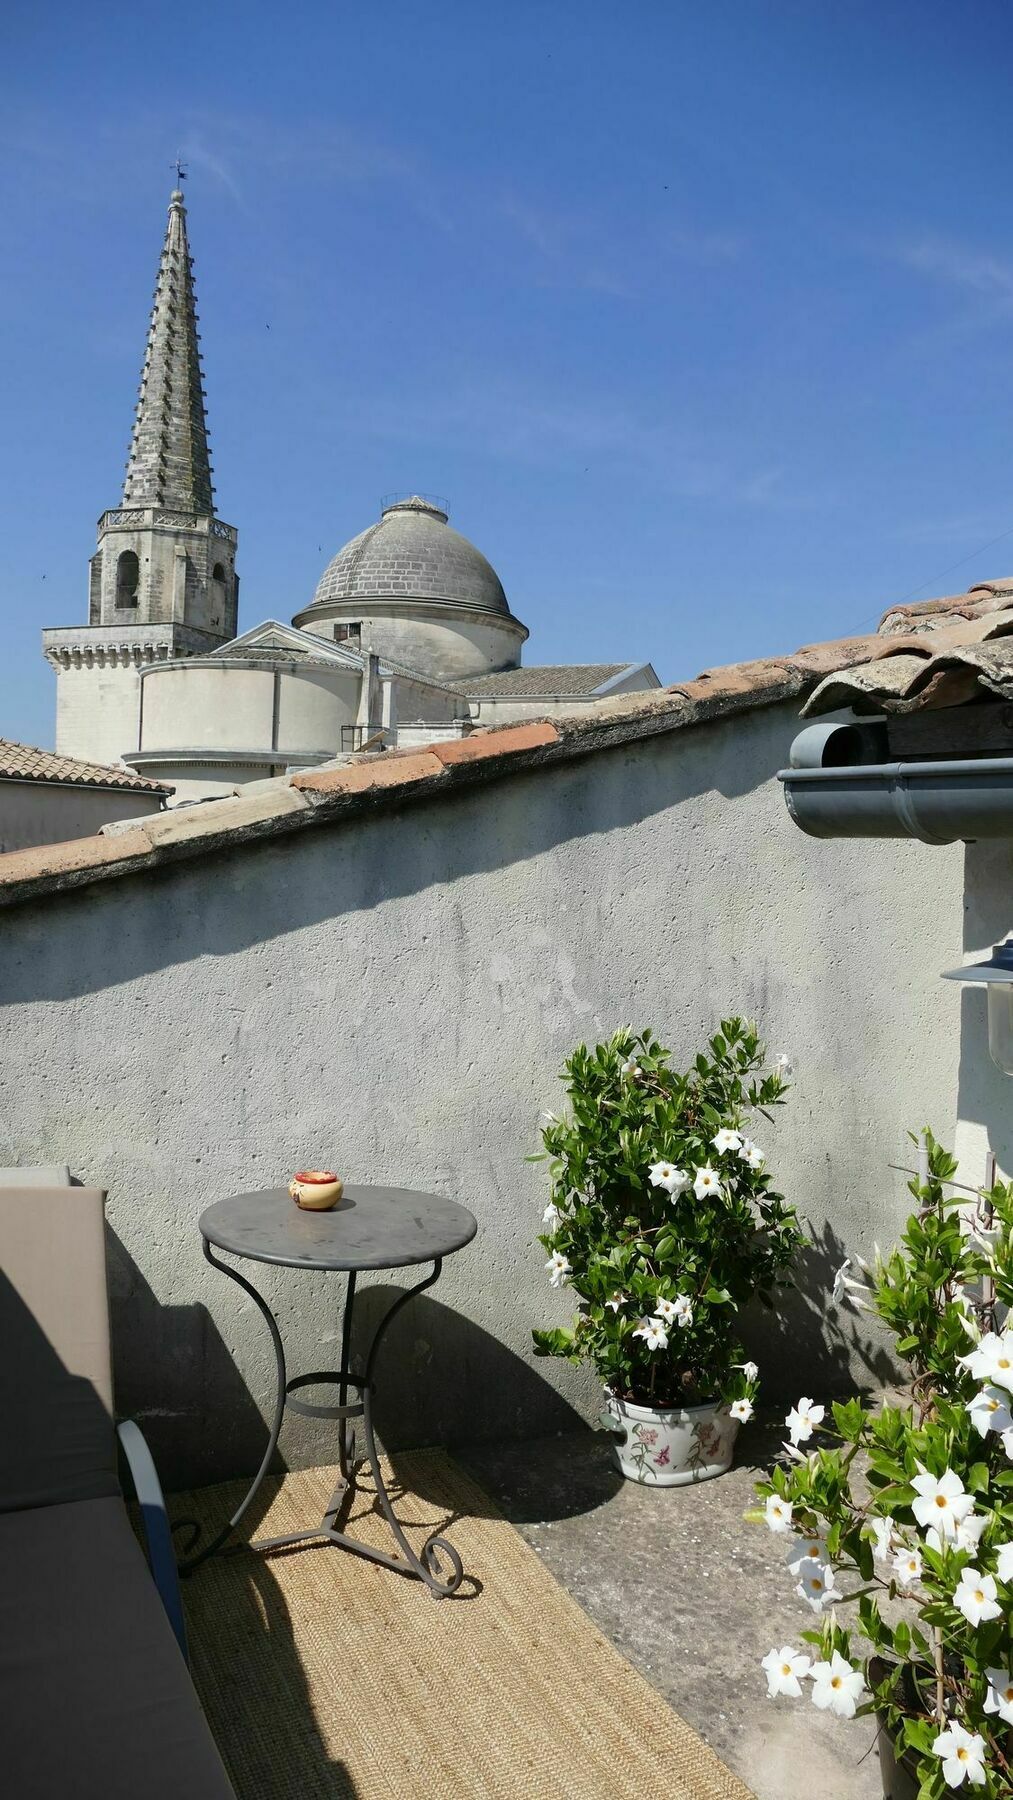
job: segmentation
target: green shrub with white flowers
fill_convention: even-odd
[[[908,1366],[905,1403],[868,1406],[856,1399],[827,1408],[803,1397],[788,1415],[784,1458],[758,1490],[770,1530],[791,1539],[787,1563],[798,1592],[820,1618],[800,1637],[814,1648],[812,1656],[788,1644],[763,1658],[770,1697],[808,1695],[816,1706],[849,1717],[878,1710],[918,1787],[919,1800],[934,1800],[966,1786],[989,1796],[1013,1797],[1013,1332],[1007,1315],[1013,1303],[1013,1183],[976,1192],[955,1183],[956,1162],[925,1132],[926,1167],[909,1185],[916,1204],[898,1249],[864,1268],[866,1284],[839,1270],[833,1297],[877,1314],[895,1336],[897,1357]],[[862,1650],[839,1619],[838,1606],[855,1601]]]
[[[745,1363],[738,1322],[738,1310],[757,1295],[769,1304],[802,1239],[794,1210],[772,1187],[763,1153],[746,1133],[747,1117],[781,1104],[786,1093],[787,1058],[771,1069],[754,1027],[730,1017],[686,1073],[670,1068],[670,1053],[648,1032],[618,1031],[608,1043],[575,1049],[562,1071],[569,1103],[565,1117],[545,1116],[541,1137],[551,1170],[552,1195],[539,1240],[549,1254],[546,1266],[552,1286],[571,1288],[578,1302],[573,1326],[534,1331],[535,1352],[589,1363],[617,1397],[658,1410],[722,1399],[740,1420],[750,1418],[757,1387],[755,1364]]]

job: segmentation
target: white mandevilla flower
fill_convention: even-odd
[[[911,1481],[918,1497],[912,1504],[912,1510],[917,1521],[926,1531],[933,1527],[942,1538],[953,1540],[959,1525],[973,1510],[973,1497],[965,1492],[960,1478],[948,1468],[938,1479],[919,1465],[919,1472]]]
[[[871,1294],[867,1284],[849,1276],[848,1271],[851,1266],[851,1259],[846,1259],[835,1272],[834,1280],[831,1291],[831,1302],[836,1305],[845,1300],[852,1306],[868,1311],[872,1310],[866,1303]]]
[[[851,1266],[851,1259],[846,1259],[835,1272],[831,1295],[832,1300],[834,1304],[839,1303],[845,1295],[846,1289],[845,1285],[847,1273]]]
[[[685,1328],[691,1325],[693,1317],[693,1305],[688,1295],[678,1294],[674,1303],[674,1321],[681,1328]]]
[[[652,1351],[666,1348],[668,1344],[668,1336],[664,1320],[655,1316],[649,1317],[643,1316],[632,1335],[643,1339],[647,1348]]]
[[[801,1578],[795,1590],[816,1612],[821,1612],[826,1605],[843,1598],[841,1591],[837,1589],[833,1570],[825,1563],[808,1560],[800,1566]]]
[[[984,1437],[988,1432],[1005,1433],[1013,1429],[1013,1413],[1011,1409],[1013,1398],[1005,1389],[990,1384],[983,1388],[965,1407],[977,1432]]]
[[[667,1324],[672,1322],[676,1315],[676,1305],[672,1300],[666,1297],[658,1297],[655,1302],[655,1315],[659,1317]]]
[[[794,1072],[794,1066],[790,1057],[782,1052],[776,1059],[773,1066],[774,1072],[784,1079],[790,1078]]]
[[[980,1735],[969,1732],[956,1721],[952,1721],[946,1731],[935,1738],[932,1747],[933,1754],[942,1759],[942,1773],[947,1785],[952,1788],[958,1787],[966,1780],[970,1786],[984,1786],[986,1781],[984,1740]]]
[[[767,1497],[765,1505],[765,1520],[771,1531],[779,1534],[788,1532],[791,1528],[793,1507],[791,1503],[775,1493]]]
[[[810,1536],[798,1538],[789,1549],[786,1559],[790,1571],[797,1577],[801,1575],[804,1566],[811,1563],[826,1565],[828,1561],[825,1540],[814,1534]]]
[[[639,1078],[642,1072],[635,1059],[631,1057],[625,1060],[621,1065],[620,1072],[622,1076],[635,1080]]]
[[[991,1575],[984,1575],[972,1566],[967,1566],[961,1572],[958,1583],[953,1595],[953,1603],[974,1627],[1000,1617],[1002,1610],[996,1599],[996,1581]]]
[[[752,1171],[757,1172],[763,1167],[765,1160],[764,1154],[757,1145],[747,1138],[743,1138],[738,1149],[738,1156]]]
[[[891,1516],[887,1515],[873,1518],[869,1523],[868,1534],[872,1541],[874,1562],[884,1562],[889,1559],[896,1537],[895,1522]]]
[[[742,1137],[740,1131],[730,1128],[720,1128],[711,1140],[712,1147],[720,1154],[739,1150],[742,1142]]]
[[[994,1546],[997,1557],[997,1572],[999,1580],[1006,1582],[1013,1582],[1013,1541],[1008,1541]]]
[[[984,1334],[971,1352],[958,1360],[977,1379],[987,1384],[1000,1386],[1009,1391],[1013,1391],[1013,1331],[1004,1331],[1001,1335],[991,1332]]]
[[[543,1213],[542,1224],[550,1230],[553,1230],[560,1221],[561,1215],[558,1209],[554,1203],[550,1202],[546,1207]]]
[[[811,1661],[809,1657],[787,1645],[778,1650],[773,1649],[761,1660],[761,1666],[766,1673],[769,1697],[773,1699],[782,1694],[796,1699],[802,1696],[801,1680],[810,1673]]]
[[[829,1710],[842,1717],[854,1717],[857,1706],[865,1691],[864,1675],[837,1651],[830,1660],[813,1664],[811,1672],[813,1683],[811,1696],[813,1704],[821,1710]]]
[[[926,1530],[926,1544],[941,1553],[949,1547],[972,1554],[976,1552],[980,1538],[989,1521],[987,1516],[970,1513],[958,1523],[955,1534],[948,1536],[941,1534],[934,1526]]]
[[[902,1588],[910,1588],[921,1580],[923,1569],[922,1557],[918,1550],[901,1548],[894,1556],[892,1565],[895,1577]]]
[[[965,1215],[968,1227],[969,1243],[989,1257],[1002,1237],[1002,1228],[991,1209],[980,1204],[969,1215]]]
[[[984,1712],[997,1714],[1007,1723],[1013,1723],[1013,1671],[990,1668],[985,1671],[989,1689],[984,1701]]]
[[[739,1365],[747,1380],[752,1381],[757,1379],[759,1372],[758,1364],[751,1360]]]
[[[667,1161],[661,1160],[652,1164],[649,1169],[649,1178],[652,1185],[664,1189],[673,1197],[677,1197],[689,1187],[691,1178],[686,1172]]]
[[[622,1306],[629,1303],[629,1296],[616,1291],[605,1303],[606,1308],[611,1310],[616,1314]]]
[[[741,1422],[747,1422],[752,1418],[754,1410],[752,1403],[748,1398],[741,1398],[732,1401],[729,1407],[730,1416]]]
[[[554,1252],[545,1265],[546,1270],[550,1273],[550,1286],[557,1287],[565,1284],[571,1272],[571,1265],[569,1260],[562,1252]]]
[[[1013,1461],[1013,1429],[1007,1429],[1000,1434],[1000,1437],[1006,1457]]]
[[[825,1408],[814,1403],[811,1399],[803,1396],[787,1416],[785,1422],[788,1428],[791,1443],[796,1446],[811,1439],[814,1430],[824,1418]]]
[[[709,1195],[721,1193],[721,1183],[719,1175],[711,1166],[706,1165],[695,1170],[695,1177],[693,1185],[695,1194],[698,1199],[703,1199]]]

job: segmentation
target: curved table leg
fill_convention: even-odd
[[[432,1274],[400,1295],[377,1326],[367,1357],[364,1373],[363,1394],[364,1407],[363,1422],[366,1452],[384,1516],[407,1564],[439,1599],[456,1591],[464,1576],[463,1566],[456,1548],[435,1532],[423,1546],[420,1559],[410,1545],[395,1514],[387,1492],[377,1451],[372,1422],[372,1391],[373,1373],[380,1345],[394,1317],[413,1298],[436,1283],[442,1270],[442,1259],[435,1259]],[[451,1566],[446,1578],[441,1574],[440,1561],[441,1554]]]
[[[336,1374],[306,1375],[288,1383],[283,1346],[278,1326],[265,1300],[249,1280],[229,1264],[217,1260],[205,1238],[204,1258],[239,1284],[255,1302],[268,1324],[275,1353],[278,1385],[275,1412],[264,1456],[247,1492],[231,1519],[208,1544],[190,1554],[179,1565],[181,1574],[188,1574],[223,1546],[246,1513],[268,1471],[278,1443],[289,1391],[315,1382],[336,1379],[339,1386],[339,1405],[333,1408],[289,1401],[295,1409],[314,1416],[339,1418],[339,1480],[319,1526],[249,1543],[249,1550],[268,1551],[323,1539],[401,1573],[423,1580],[436,1598],[453,1595],[464,1577],[463,1563],[455,1547],[435,1532],[426,1540],[420,1556],[415,1553],[396,1517],[385,1485],[372,1424],[372,1382],[378,1352],[392,1320],[413,1298],[436,1283],[442,1270],[442,1258],[435,1259],[432,1274],[402,1293],[379,1322],[368,1351],[362,1381],[350,1374],[349,1365],[356,1274],[349,1273],[342,1330],[341,1368]],[[383,1514],[401,1554],[394,1557],[337,1529],[336,1523],[345,1491],[355,1484],[353,1417],[362,1415],[366,1454]],[[347,1403],[348,1386],[357,1387],[362,1399],[353,1405]],[[444,1575],[441,1558],[450,1566]]]
[[[242,1519],[267,1474],[278,1444],[285,1408],[287,1378],[283,1343],[274,1317],[266,1302],[250,1281],[232,1266],[217,1259],[213,1254],[208,1240],[204,1239],[203,1246],[205,1259],[236,1282],[255,1302],[266,1321],[270,1331],[276,1361],[277,1395],[269,1439],[261,1463],[243,1500],[229,1521],[207,1545],[185,1557],[179,1564],[180,1572],[185,1575],[190,1573],[224,1544]]]

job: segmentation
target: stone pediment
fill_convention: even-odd
[[[273,620],[267,620],[217,648],[211,654],[214,659],[231,660],[281,657],[286,660],[306,660],[329,663],[362,671],[363,655],[344,644],[338,645],[313,633]]]

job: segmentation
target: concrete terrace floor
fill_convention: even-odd
[[[523,1444],[484,1446],[455,1453],[614,1645],[712,1746],[761,1800],[879,1800],[882,1794],[872,1718],[847,1722],[817,1711],[808,1700],[768,1699],[760,1660],[772,1646],[795,1643],[813,1618],[795,1592],[784,1561],[786,1541],[741,1516],[754,1503],[753,1482],[778,1449],[784,1429],[755,1423],[740,1433],[736,1466],[726,1476],[686,1488],[650,1489],[623,1480],[613,1471],[605,1435],[583,1430]]]

